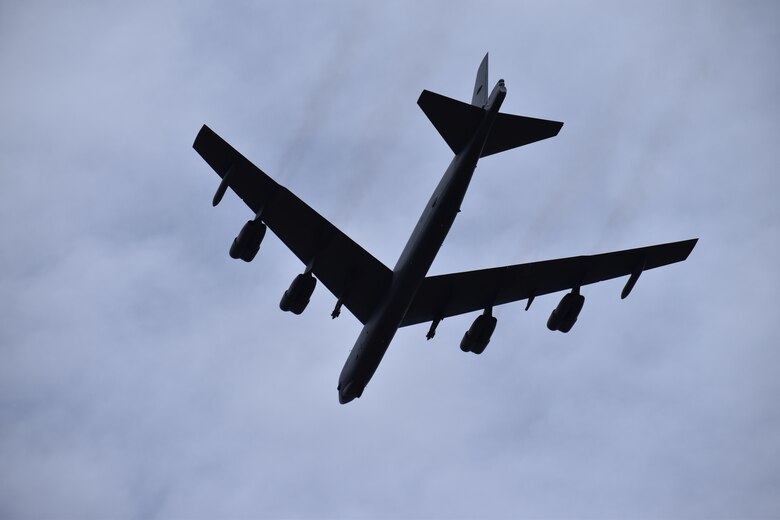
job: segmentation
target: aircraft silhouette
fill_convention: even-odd
[[[447,317],[482,310],[459,344],[463,352],[483,353],[498,322],[492,315],[492,307],[527,298],[526,311],[537,296],[569,289],[546,322],[549,329],[568,333],[576,321],[584,302],[579,287],[629,274],[621,298],[628,296],[642,271],[685,260],[698,242],[694,239],[596,255],[571,257],[467,272],[425,277],[453,223],[479,158],[556,136],[564,123],[507,114],[498,112],[507,92],[503,79],[499,81],[488,96],[488,55],[479,65],[471,105],[425,90],[417,102],[455,154],[426,207],[392,271],[243,156],[204,124],[192,146],[222,178],[212,203],[217,206],[229,186],[256,215],[246,223],[230,247],[230,256],[249,262],[255,257],[268,227],[306,266],[303,274],[297,275],[281,299],[280,309],[299,314],[306,308],[318,279],[338,298],[331,317],[337,317],[344,305],[364,326],[340,374],[338,386],[339,401],[343,404],[361,396],[399,327],[431,321],[426,338],[432,338],[440,321]]]

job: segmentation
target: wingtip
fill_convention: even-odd
[[[203,139],[205,135],[214,132],[204,123],[198,132],[194,141],[193,142],[193,148],[198,149],[198,143]]]
[[[699,239],[698,237],[687,240],[682,242],[685,244],[687,250],[683,259],[684,260],[686,260],[689,256],[697,244]]]

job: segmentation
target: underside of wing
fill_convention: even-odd
[[[400,326],[406,326],[445,318],[533,297],[578,287],[627,275],[635,279],[642,271],[685,260],[695,246],[697,239],[683,241],[588,256],[580,256],[430,277],[426,277]]]
[[[204,124],[192,146],[223,179],[227,176],[227,184],[293,253],[305,264],[311,267],[311,271],[363,324],[367,321],[391,280],[392,271],[288,190],[274,181]]]

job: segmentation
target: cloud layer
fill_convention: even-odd
[[[775,293],[780,284],[778,147],[780,88],[778,9],[774,3],[581,4],[428,2],[373,5],[362,3],[170,3],[123,4],[25,2],[0,8],[0,120],[0,240],[0,353],[0,516],[10,518],[572,518],[770,518],[778,516],[780,421]],[[438,273],[632,247],[699,236],[700,242],[688,262],[645,274],[628,300],[620,301],[621,280],[588,288],[582,317],[569,335],[549,333],[544,325],[559,296],[540,297],[526,314],[519,303],[497,309],[498,328],[485,355],[465,355],[456,347],[472,316],[444,320],[434,341],[425,342],[423,325],[401,330],[362,399],[340,407],[335,390],[338,374],[360,327],[348,313],[333,322],[328,315],[336,300],[321,287],[301,318],[278,312],[278,298],[303,266],[270,234],[253,264],[231,261],[226,250],[250,212],[230,193],[216,211],[209,204],[218,179],[190,147],[204,122],[384,262],[392,265],[450,158],[447,147],[414,103],[423,88],[467,100],[483,52],[491,52],[491,82],[504,77],[509,91],[504,111],[566,121],[559,137],[481,161],[460,215],[431,272]]]

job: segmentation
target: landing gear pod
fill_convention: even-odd
[[[265,235],[267,228],[261,221],[255,219],[246,223],[231,245],[229,253],[232,258],[239,259],[249,262],[253,260],[259,250],[260,245]]]
[[[309,302],[316,285],[317,280],[311,273],[307,272],[296,276],[289,288],[283,295],[280,302],[280,309],[286,312],[290,311],[299,316],[305,309]]]
[[[472,352],[476,354],[480,354],[484,352],[496,327],[497,319],[491,315],[489,311],[484,312],[486,313],[477,317],[467,332],[465,333],[460,345],[461,350],[465,352]]]
[[[576,321],[581,310],[584,304],[584,297],[579,292],[579,288],[575,288],[571,292],[564,295],[557,307],[553,310],[547,323],[548,329],[552,331],[557,330],[566,333],[570,331]]]

